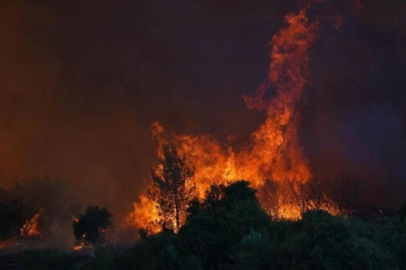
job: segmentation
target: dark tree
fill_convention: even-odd
[[[205,200],[201,201],[198,200],[200,199],[195,198],[189,202],[187,210],[187,218],[186,222],[188,222],[190,219],[199,214],[203,211],[217,207],[225,203],[221,200],[225,197],[224,196],[226,186],[222,184],[218,185],[213,183],[210,187],[210,189],[206,191],[205,196]]]
[[[91,245],[98,245],[105,244],[107,240],[105,234],[106,230],[112,223],[111,218],[112,216],[106,208],[100,208],[97,206],[88,206],[84,213],[80,214],[78,218],[74,220],[73,224],[74,234],[77,241],[81,244],[86,246]]]
[[[160,160],[160,165],[162,169],[158,172],[152,172],[152,178],[154,187],[149,191],[149,197],[157,203],[162,222],[164,227],[173,229],[177,232],[185,220],[188,203],[193,199],[195,192],[195,186],[190,183],[190,180],[193,175],[193,171],[185,162],[185,158],[179,155],[175,146],[170,144],[163,147],[163,156]]]
[[[224,200],[227,202],[231,203],[239,201],[250,201],[254,202],[258,204],[258,202],[256,196],[256,190],[251,188],[249,182],[245,180],[240,180],[236,182],[231,184],[224,188]]]
[[[25,224],[26,217],[24,214],[24,208],[23,204],[21,200],[9,200],[5,201],[1,201],[0,204],[0,241],[3,241],[13,237],[18,236],[21,228]]]
[[[206,199],[198,206],[191,204],[193,208],[192,214],[176,236],[178,240],[174,243],[176,250],[180,253],[179,257],[186,260],[185,265],[191,264],[188,269],[275,269],[270,267],[248,267],[241,268],[229,266],[235,258],[235,256],[231,256],[236,246],[240,244],[246,238],[251,239],[251,235],[254,234],[255,242],[259,236],[259,241],[267,234],[268,228],[271,225],[269,216],[260,208],[255,195],[255,190],[249,187],[248,181],[237,181],[227,186],[223,185],[212,185],[210,189],[206,194]],[[267,254],[267,258],[273,255]],[[192,262],[188,261],[192,258]]]
[[[245,202],[253,203],[259,207],[259,203],[256,196],[256,190],[249,187],[249,182],[244,180],[240,180],[227,186],[222,184],[218,185],[211,185],[210,189],[206,191],[206,198],[201,202],[197,199],[192,200],[189,204],[189,206],[187,209],[188,217],[188,221],[192,218],[202,212],[220,207],[232,208],[236,204],[240,203]]]
[[[202,203],[196,198],[195,198],[188,204],[187,211],[187,216],[186,223],[192,218],[197,215],[202,211],[204,210]]]

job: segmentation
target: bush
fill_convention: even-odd
[[[135,246],[124,253],[117,260],[117,269],[139,270],[166,269],[180,269],[176,258],[176,252],[173,248],[172,243],[174,238],[174,234],[168,231],[164,232],[156,235],[152,235],[142,239]]]
[[[100,209],[98,206],[88,206],[84,213],[79,215],[79,216],[73,223],[73,227],[76,240],[80,243],[86,246],[91,245],[104,245],[107,241],[105,231],[112,223],[111,218],[112,216],[105,207]]]
[[[179,232],[176,238],[175,246],[183,257],[195,256],[200,258],[205,269],[217,266],[218,264],[223,265],[232,263],[230,256],[233,246],[240,242],[244,236],[254,230],[260,233],[265,232],[270,223],[270,219],[265,212],[261,210],[257,204],[251,201],[245,202],[240,201],[233,204],[232,208],[221,206],[204,211],[190,220]]]
[[[316,269],[394,269],[394,263],[389,251],[371,239],[370,229],[362,224],[355,220],[346,220],[341,217],[334,217],[322,211],[314,211],[304,214],[303,220],[296,222],[296,232],[286,239],[281,248],[281,264],[284,269],[296,269],[301,270]],[[364,227],[360,230],[359,225]]]

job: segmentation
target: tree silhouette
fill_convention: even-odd
[[[105,244],[107,240],[105,235],[105,231],[112,223],[111,218],[112,216],[105,207],[100,209],[98,206],[88,206],[84,213],[79,215],[79,217],[74,220],[73,225],[74,232],[76,240],[82,245],[88,246],[89,245],[94,245]]]
[[[160,159],[159,172],[152,172],[153,188],[149,190],[149,197],[157,203],[158,210],[161,217],[162,225],[166,228],[172,229],[177,232],[185,220],[186,216],[186,212],[188,204],[194,196],[196,188],[190,182],[190,180],[193,175],[193,170],[185,162],[185,157],[180,156],[176,148],[173,144],[163,146],[163,155]]]
[[[233,203],[237,201],[252,201],[258,204],[258,202],[256,196],[256,190],[250,187],[250,183],[248,181],[244,180],[240,180],[231,184],[224,188],[224,200],[228,203]]]
[[[211,188],[207,190],[205,199],[201,203],[198,199],[194,199],[189,202],[187,210],[187,220],[186,222],[202,212],[221,207],[229,208],[233,208],[236,204],[243,203],[252,203],[258,207],[260,207],[256,194],[256,190],[250,187],[249,181],[244,180],[239,180],[235,182],[228,185],[220,184],[214,184],[209,187]]]

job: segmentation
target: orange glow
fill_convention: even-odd
[[[126,219],[126,223],[137,229],[145,229],[151,233],[155,233],[160,232],[161,228],[156,221],[159,220],[159,216],[155,202],[151,201],[147,196],[141,194],[139,203],[134,203],[134,210]]]
[[[74,245],[73,249],[74,251],[78,251],[83,249],[85,247],[83,243],[76,245]]]
[[[74,244],[73,249],[74,251],[78,251],[83,249],[85,248],[92,247],[92,246],[88,244],[86,246],[86,243],[82,241],[83,242],[76,243]],[[81,236],[84,238],[85,236],[86,235]]]
[[[26,237],[32,237],[41,235],[41,232],[39,228],[39,220],[41,215],[43,211],[43,208],[41,208],[38,213],[35,214],[32,218],[27,220],[26,222],[20,230],[20,235]]]
[[[6,249],[17,246],[19,244],[17,240],[14,238],[11,239],[3,241],[0,241],[0,250],[5,249]]]
[[[251,139],[243,147],[235,148],[221,143],[210,135],[191,136],[182,134],[178,135],[167,136],[162,126],[158,122],[152,123],[152,136],[158,143],[158,156],[162,156],[162,145],[170,142],[176,146],[180,154],[186,157],[186,163],[195,170],[191,183],[196,184],[199,199],[203,198],[206,191],[212,184],[225,184],[243,179],[250,181],[252,187],[258,190],[257,195],[262,206],[271,216],[281,219],[299,219],[304,211],[317,207],[328,211],[333,214],[340,214],[336,206],[330,203],[317,204],[308,201],[305,209],[298,203],[299,187],[312,177],[307,160],[304,156],[299,145],[298,128],[300,121],[300,111],[305,88],[309,81],[309,50],[318,36],[319,32],[320,18],[311,23],[306,15],[306,11],[312,6],[310,2],[306,7],[297,14],[288,14],[285,18],[287,26],[274,36],[270,43],[271,47],[269,72],[254,96],[242,96],[248,108],[266,112],[267,117],[263,124],[256,131],[251,134]],[[128,222],[137,228],[144,228],[159,218],[155,205],[142,194],[140,203],[134,203],[134,212],[130,214]],[[329,20],[334,26],[339,27],[342,22],[342,17],[335,16],[331,18],[322,18]],[[265,97],[267,91],[276,92],[271,100]],[[269,186],[275,186],[273,193],[268,192]]]

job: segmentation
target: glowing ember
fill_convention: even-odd
[[[88,248],[92,246],[90,246],[85,244],[85,242],[78,242],[74,244],[73,249],[75,251],[83,250],[84,248]],[[86,235],[81,236],[84,238]]]
[[[26,237],[30,237],[39,236],[41,233],[39,229],[39,220],[41,215],[43,211],[43,208],[41,208],[38,213],[35,214],[32,218],[27,220],[26,222],[20,230],[20,235]]]
[[[152,136],[158,143],[158,156],[162,156],[162,146],[171,143],[175,145],[180,155],[185,156],[186,162],[194,171],[192,182],[197,186],[198,196],[201,200],[207,189],[213,184],[227,183],[242,179],[250,181],[252,187],[258,190],[258,197],[263,207],[274,217],[282,219],[298,219],[305,210],[317,208],[326,210],[333,214],[339,214],[337,207],[329,202],[316,203],[307,201],[305,206],[300,202],[302,195],[301,185],[307,182],[312,176],[307,161],[300,148],[298,137],[299,116],[303,92],[309,81],[309,51],[319,33],[319,26],[322,20],[327,20],[337,27],[341,25],[343,16],[318,17],[313,23],[307,18],[306,13],[311,7],[311,2],[297,14],[288,14],[285,18],[287,26],[272,38],[271,44],[272,48],[270,56],[271,60],[267,77],[258,89],[254,96],[243,96],[244,100],[248,108],[266,111],[267,117],[264,123],[251,135],[251,139],[244,147],[237,149],[223,145],[209,135],[194,136],[182,135],[166,136],[163,127],[157,122],[152,124]],[[154,202],[150,201],[146,196],[142,195],[140,202],[134,204],[134,211],[126,221],[137,228],[146,228],[159,218]],[[272,99],[266,99],[265,94],[270,89],[277,92]]]

